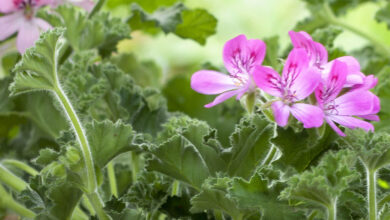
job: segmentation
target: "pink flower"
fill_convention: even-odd
[[[310,65],[317,67],[321,71],[323,80],[327,79],[331,68],[336,60],[343,62],[347,65],[347,78],[344,87],[362,87],[366,88],[370,86],[375,86],[376,82],[373,76],[365,76],[360,70],[360,64],[354,57],[350,56],[346,56],[340,57],[328,62],[328,54],[326,48],[321,44],[312,40],[311,36],[305,32],[302,31],[298,32],[290,31],[289,34],[294,48],[303,48],[307,52],[310,61]]]
[[[255,82],[259,88],[272,95],[280,98],[280,100],[273,102],[271,106],[277,123],[278,125],[283,126],[287,125],[290,112],[296,118],[303,123],[305,128],[318,127],[322,125],[323,121],[323,112],[319,107],[312,105],[299,102],[309,96],[315,89],[321,81],[321,76],[317,69],[311,66],[312,62],[304,49],[293,49],[290,53],[287,59],[281,76],[274,70],[272,68],[260,66],[256,67],[253,77]]]
[[[203,94],[210,95],[221,94],[215,98],[213,102],[205,105],[206,109],[212,107],[236,95],[238,101],[246,92],[253,92],[256,88],[253,78],[252,73],[255,67],[262,64],[266,51],[266,46],[263,41],[255,39],[248,40],[244,35],[240,35],[226,42],[223,51],[223,60],[226,68],[230,74],[230,75],[210,70],[201,70],[193,74],[191,81],[191,85],[192,89]]]
[[[45,31],[51,27],[47,22],[39,18],[36,18],[35,15],[36,9],[44,5],[50,4],[52,0],[1,0],[0,5],[0,12],[6,14],[0,18],[0,27],[3,29],[0,33],[0,41],[4,40],[9,37],[16,32],[18,32],[16,43],[18,49],[20,53],[24,53],[27,48],[31,47],[34,43],[39,37],[41,31]]]
[[[354,116],[359,116],[359,117],[371,120],[379,120],[378,116],[374,115],[380,111],[380,102],[378,97],[366,89],[373,85],[359,89],[353,88],[341,96],[337,97],[347,82],[348,68],[348,64],[337,60],[332,63],[332,66],[328,74],[328,78],[322,83],[318,87],[315,92],[316,97],[318,104],[324,112],[324,117],[327,123],[341,136],[345,136],[345,134],[334,124],[337,123],[351,129],[358,128],[362,128],[367,131],[373,131],[374,129],[373,125],[360,119],[353,117]]]

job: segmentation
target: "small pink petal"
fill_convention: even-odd
[[[291,85],[290,90],[294,95],[295,93],[295,99],[297,100],[301,100],[307,97],[314,92],[314,91],[317,87],[321,81],[321,75],[318,70],[318,69],[311,67],[309,69],[303,70],[302,71],[295,79]]]
[[[55,0],[35,0],[36,7],[37,6],[42,6],[46,5],[53,4],[53,1]]]
[[[238,90],[231,90],[233,91],[228,91],[223,93],[215,98],[211,103],[205,105],[204,107],[209,108],[221,103],[226,100],[234,96],[235,95],[239,94],[242,91]]]
[[[51,28],[53,27],[49,24],[49,23],[44,20],[39,18],[35,18],[34,21],[35,24],[39,27],[41,31],[46,31]]]
[[[357,90],[368,90],[373,88],[377,85],[378,79],[373,75],[363,76],[363,82],[359,84],[354,84],[352,88],[351,89],[352,91]]]
[[[359,117],[367,120],[376,121],[380,121],[380,120],[379,116],[375,115],[359,115]]]
[[[264,42],[260,40],[254,39],[248,40],[244,35],[240,35],[226,42],[224,46],[223,53],[223,59],[225,66],[230,73],[234,74],[245,71],[250,74],[252,68],[258,65],[261,65],[264,59],[266,50],[266,46]]]
[[[279,74],[276,71],[269,67],[260,66],[256,66],[254,69],[253,74],[253,78],[257,86],[264,91],[269,94],[278,97],[282,97],[282,93],[281,88],[282,90],[281,82],[281,78]]]
[[[0,25],[1,29],[0,34],[0,41],[2,41],[6,39],[16,32],[17,32],[19,28],[22,24],[24,20],[24,16],[22,11],[18,12],[16,12],[9,15],[7,15],[0,17]]]
[[[296,83],[298,77],[302,72],[306,72],[309,66],[308,65],[308,57],[304,49],[293,49],[289,54],[284,67],[283,69],[282,78],[282,83],[284,88],[289,89],[295,83]]]
[[[19,51],[19,52],[23,54],[26,50],[34,45],[35,41],[39,39],[40,31],[38,25],[35,24],[34,19],[32,20],[26,21],[20,26],[18,34],[16,44]]]
[[[91,0],[69,0],[72,4],[82,8],[89,12],[92,10],[95,4],[95,2]]]
[[[18,8],[19,2],[12,0],[1,0],[0,3],[0,13],[3,13],[5,14],[16,11],[20,8]],[[2,27],[2,31],[4,30]]]
[[[313,66],[320,67],[328,62],[328,54],[325,47],[321,44],[312,40],[311,36],[307,33],[302,31],[298,32],[290,31],[289,34],[294,48],[301,48],[305,49],[305,50],[308,55],[310,61],[310,65]]]
[[[234,82],[232,78],[229,75],[209,70],[202,70],[193,74],[191,78],[191,88],[199,93],[210,95],[213,94],[218,94],[226,91],[235,89],[239,88]]]
[[[278,125],[283,127],[287,125],[289,116],[290,110],[289,106],[285,105],[282,101],[277,101],[272,103],[271,107],[273,111],[275,120]]]
[[[339,135],[344,137],[345,136],[346,136],[344,132],[342,132],[340,128],[331,120],[326,117],[325,119],[326,121],[335,132],[339,134]]]
[[[337,116],[333,115],[328,117],[330,118],[329,119],[339,124],[351,129],[360,128],[361,128],[367,131],[374,131],[374,126],[371,124],[365,121],[349,116]]]
[[[339,97],[334,100],[334,104],[336,107],[337,115],[349,116],[354,115],[366,115],[375,114],[380,110],[379,98],[371,92],[367,91],[357,90],[358,91],[349,92]]]
[[[306,128],[319,127],[322,125],[323,121],[323,112],[319,107],[307,104],[301,103],[296,103],[291,106],[291,112],[295,118],[296,118],[301,122],[303,123],[305,129]]]

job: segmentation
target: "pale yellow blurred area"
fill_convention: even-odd
[[[191,40],[184,40],[172,34],[161,34],[156,37],[152,37],[138,32],[132,34],[133,39],[122,42],[119,46],[119,52],[136,52],[141,59],[154,59],[161,65],[165,73],[173,66],[183,66],[191,64],[198,65],[208,61],[216,65],[222,65],[222,49],[225,42],[230,39],[240,34],[244,34],[249,38],[256,38],[261,39],[277,35],[280,39],[281,47],[283,49],[290,44],[288,32],[293,29],[297,22],[311,15],[306,7],[304,2],[299,0],[188,0],[184,3],[190,8],[205,8],[218,19],[218,25],[216,34],[208,38],[206,45],[202,46]],[[340,18],[349,24],[365,32],[373,34],[378,40],[390,46],[390,31],[388,31],[385,24],[379,24],[374,20],[375,13],[384,2],[374,3],[369,2],[351,10],[344,16]],[[368,42],[355,34],[346,31],[336,39],[335,45],[340,47],[348,51],[364,46]]]

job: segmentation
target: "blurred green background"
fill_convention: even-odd
[[[222,65],[222,49],[225,42],[230,39],[240,34],[244,34],[248,37],[262,39],[273,36],[279,36],[281,47],[283,49],[287,47],[290,43],[288,35],[288,31],[292,30],[298,21],[310,16],[310,14],[303,1],[295,0],[211,0],[185,0],[187,6],[192,8],[201,7],[206,9],[217,18],[218,22],[217,30],[216,34],[208,38],[206,45],[202,46],[191,40],[183,40],[172,34],[165,35],[161,33],[157,36],[151,36],[143,34],[139,32],[133,32],[132,39],[124,41],[118,46],[120,52],[136,52],[141,59],[154,59],[162,68],[165,80],[171,74],[179,73],[181,68],[177,69],[178,67],[193,66],[199,68],[202,63],[209,62],[218,66]],[[386,28],[385,24],[376,22],[374,18],[375,13],[385,2],[370,2],[362,4],[358,7],[348,11],[346,15],[340,18],[351,25],[367,33],[374,33],[378,40],[390,46],[390,33]],[[366,44],[366,40],[352,33],[345,31],[336,40],[335,45],[349,51],[360,48]],[[127,14],[128,8],[120,7],[114,9],[117,15]]]

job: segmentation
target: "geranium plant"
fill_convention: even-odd
[[[122,43],[132,42],[146,35],[151,39],[162,33],[175,35],[177,41],[186,39],[197,42],[200,48],[216,31],[217,18],[204,9],[187,7],[184,2],[173,0],[144,1],[134,0],[97,1],[87,0],[1,0],[0,5],[0,41],[9,49],[0,52],[3,74],[0,80],[0,218],[43,219],[234,219],[331,219],[388,219],[390,215],[389,192],[390,137],[388,133],[390,113],[389,98],[390,48],[371,34],[345,23],[341,16],[366,1],[305,1],[312,15],[284,34],[292,40],[286,48],[279,50],[278,38],[247,37],[244,33],[228,39],[220,49],[221,63],[206,63],[202,66],[186,67],[183,74],[162,75],[160,66],[152,60],[142,60],[137,52],[131,53],[120,51]],[[367,40],[366,46],[351,52],[335,46],[334,41],[342,31],[348,31]],[[390,3],[379,2],[375,19],[390,26]],[[128,8],[125,13],[117,13],[117,7]],[[15,40],[15,48],[9,45]]]

